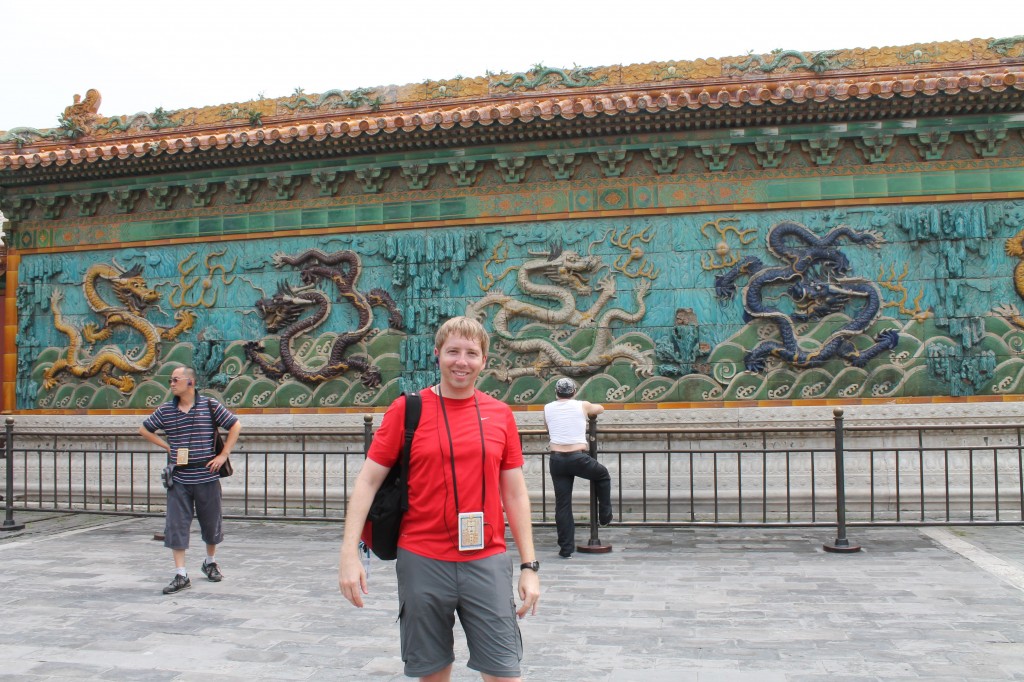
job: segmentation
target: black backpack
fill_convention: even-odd
[[[417,392],[404,393],[406,399],[405,414],[405,437],[399,461],[389,472],[374,497],[360,539],[379,559],[391,561],[397,559],[397,550],[401,521],[408,508],[408,484],[410,449],[413,438],[420,419],[422,408],[422,398]]]

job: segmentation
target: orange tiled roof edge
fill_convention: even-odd
[[[101,93],[92,89],[65,109],[57,129],[18,128],[0,132],[0,171],[4,171],[238,147],[451,128],[646,112],[770,106],[794,103],[919,97],[1024,89],[1024,35],[1010,38],[919,44],[897,47],[807,52],[778,50],[766,55],[607,67],[562,69],[537,65],[525,72],[393,86],[337,90],[311,95],[297,89],[291,96],[176,111],[158,110],[106,118],[99,115]]]

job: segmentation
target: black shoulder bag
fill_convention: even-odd
[[[214,456],[218,456],[224,447],[224,441],[219,430],[219,426],[215,420],[214,414],[215,410],[210,408],[211,421],[213,426],[214,436],[214,443],[213,448]],[[221,467],[218,472],[221,478],[230,477],[234,473],[229,457]],[[213,401],[208,402],[213,404]]]
[[[419,422],[422,409],[422,398],[417,392],[404,393],[406,399],[405,412],[405,437],[399,461],[389,472],[374,497],[361,536],[361,542],[381,560],[396,560],[401,521],[408,508],[408,484],[410,449],[414,434]]]

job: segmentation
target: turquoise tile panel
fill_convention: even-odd
[[[410,205],[403,203],[391,203],[383,205],[383,223],[407,222],[410,220],[411,212]]]
[[[1024,191],[1024,170],[1018,169],[1001,169],[990,171],[989,175],[990,179],[990,186],[993,191],[1006,191],[1011,192]]]
[[[765,199],[766,203],[788,201],[790,198],[789,184],[784,181],[772,181],[764,183]]]
[[[354,223],[358,224],[374,224],[383,222],[383,207],[379,204],[369,206],[364,206],[356,207]]]
[[[229,216],[224,218],[223,225],[223,234],[236,234],[249,232],[249,216],[245,215],[240,216]]]
[[[297,209],[292,211],[280,211],[274,213],[274,227],[277,229],[290,229],[302,227],[302,212]]]
[[[956,187],[958,192],[987,192],[991,190],[990,176],[988,170],[980,170],[976,171],[956,171]]]
[[[332,226],[346,226],[354,224],[355,218],[355,212],[354,208],[350,206],[329,209],[327,215],[328,224]]]
[[[946,194],[956,192],[956,181],[955,172],[951,172],[927,173],[921,174],[921,187],[924,194]]]
[[[254,232],[272,231],[275,227],[274,222],[274,215],[271,213],[261,213],[248,216],[248,223],[249,231]]]
[[[888,192],[888,185],[886,176],[876,175],[869,176],[859,176],[853,178],[853,196],[858,198],[879,197],[887,196]]]
[[[463,198],[456,199],[447,199],[439,202],[439,217],[444,218],[466,217],[466,200]]]
[[[435,220],[439,218],[439,204],[435,201],[423,201],[410,204],[410,218],[413,220]]]
[[[821,198],[826,199],[844,199],[853,197],[855,191],[853,178],[849,177],[826,177],[821,179],[820,184]]]
[[[922,184],[920,175],[908,173],[906,174],[887,176],[888,195],[892,197],[907,196],[919,196],[922,192]]]
[[[197,222],[197,228],[199,236],[213,236],[222,234],[223,230],[223,218],[218,216],[219,217],[207,218],[200,218]]]
[[[301,224],[302,228],[323,227],[327,226],[327,211],[322,209],[308,209],[302,211]]]
[[[822,192],[820,179],[808,179],[806,180],[792,180],[787,183],[788,187],[789,200],[794,201],[820,200]]]

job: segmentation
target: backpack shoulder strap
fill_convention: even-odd
[[[407,392],[403,394],[406,400],[405,404],[404,439],[400,460],[401,464],[402,496],[401,503],[403,511],[408,509],[408,480],[411,445],[420,420],[422,409],[422,399],[418,392]]]

